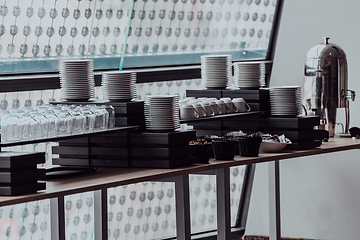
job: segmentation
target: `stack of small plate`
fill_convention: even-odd
[[[89,99],[94,97],[95,89],[95,85],[93,69],[93,60],[64,60],[59,62],[59,69],[60,81],[62,93],[63,98],[67,100],[76,101],[86,101]]]
[[[174,130],[180,127],[179,112],[179,99],[178,95],[151,95],[146,97],[145,102],[145,115],[146,129],[151,130],[158,130],[165,131]]]
[[[232,75],[232,68],[231,55],[207,55],[205,56],[201,56],[201,75],[206,84],[206,88],[223,89],[227,87],[230,84]]]
[[[113,72],[102,73],[102,83],[104,98],[109,100],[113,102],[116,101],[131,101],[132,99],[137,97],[136,86],[136,72],[128,71],[111,71]]]
[[[238,62],[233,64],[234,66],[234,81],[237,87],[240,87],[240,89],[257,89],[262,86],[265,86],[265,64],[263,63],[246,63]]]
[[[301,87],[297,86],[285,86],[281,87],[273,87],[269,89],[270,95],[271,111],[271,115],[280,116],[296,116],[302,113],[301,94]]]

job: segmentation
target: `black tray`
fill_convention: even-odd
[[[67,139],[69,140],[59,141],[59,146],[88,146],[89,144],[89,137],[79,137],[81,138]]]
[[[19,183],[24,183],[38,180],[44,178],[45,174],[45,170],[43,169],[38,169],[34,168],[36,169],[32,169],[17,171],[0,171],[0,183],[14,184]]]
[[[54,165],[71,166],[84,166],[82,167],[90,166],[90,162],[89,158],[79,159],[81,158],[65,158],[59,157],[61,158],[53,158],[52,160],[52,164]]]
[[[52,149],[52,153],[54,154],[58,154],[75,155],[80,155],[84,156],[89,155],[90,151],[90,149],[89,147],[77,146],[53,146]]]
[[[189,97],[193,97],[197,98],[204,97],[212,98],[216,98],[220,99],[222,96],[222,91],[224,90],[220,89],[216,90],[205,89],[203,90],[186,90],[186,96]]]
[[[91,147],[90,150],[90,155],[93,156],[121,156],[125,157],[129,155],[129,150],[128,148],[110,147]]]
[[[0,168],[5,169],[19,169],[36,166],[36,165],[41,163],[45,163],[45,153],[43,152],[0,152]]]
[[[118,115],[123,116],[123,115],[130,116],[143,115],[144,113],[144,101],[133,101],[129,102],[111,102],[110,104],[114,107],[116,116]]]
[[[33,183],[26,184],[12,185],[7,186],[3,185],[0,185],[0,195],[3,196],[12,196],[28,194],[37,192],[37,191],[46,189],[46,183],[44,182],[35,182]]]
[[[65,177],[78,176],[84,174],[92,173],[96,171],[98,169],[94,167],[78,168],[80,167],[52,167],[54,168],[46,169],[46,179],[56,179]]]
[[[313,128],[313,126],[318,126],[320,123],[320,117],[318,116],[300,116],[298,117],[272,117],[262,118],[260,122],[260,126],[262,129],[269,130],[294,129],[307,129],[309,130]]]
[[[222,91],[222,95],[223,97],[238,98],[244,98],[244,100],[248,102],[249,101],[269,101],[269,89],[259,89],[255,90],[224,90]]]
[[[91,158],[90,160],[91,166],[98,167],[129,167],[129,160],[127,159],[101,159]]]
[[[145,126],[145,119],[144,115],[140,116],[119,116],[121,117],[116,116],[115,119],[115,126],[125,126],[136,125]]]
[[[130,137],[130,143],[133,144],[154,144],[173,145],[184,144],[184,143],[195,139],[196,138],[196,134],[194,130],[189,130],[188,131],[184,131],[162,132],[149,132],[145,131],[141,132],[133,132],[129,133]]]

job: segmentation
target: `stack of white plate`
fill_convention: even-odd
[[[95,85],[93,69],[93,60],[63,60],[59,62],[59,69],[60,81],[62,93],[62,97],[67,100],[87,100],[94,97],[95,89]]]
[[[136,86],[136,72],[128,71],[111,71],[113,72],[102,73],[102,83],[104,98],[113,101],[131,101],[132,99],[137,97]]]
[[[237,87],[240,87],[240,89],[257,89],[260,87],[265,86],[265,64],[263,63],[246,63],[238,62],[233,64],[234,66],[234,81]]]
[[[179,112],[179,99],[178,95],[151,95],[146,97],[145,102],[145,115],[146,129],[151,130],[174,130],[180,127]]]
[[[205,82],[207,88],[225,88],[230,85],[232,74],[232,68],[231,55],[207,55],[205,56],[201,56],[201,74],[202,78]]]
[[[281,87],[273,87],[269,89],[270,95],[271,111],[271,115],[282,116],[296,116],[302,113],[301,92],[301,87],[297,86],[285,86]]]

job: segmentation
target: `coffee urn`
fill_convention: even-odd
[[[345,115],[346,119],[344,133],[348,133],[349,127],[349,120],[350,116],[349,111],[349,97],[354,101],[355,97],[355,92],[348,89],[348,77],[347,60],[346,55],[342,48],[332,43],[329,43],[329,37],[325,37],[323,43],[316,45],[309,50],[306,56],[305,67],[304,98],[305,107],[307,111],[311,111],[320,117],[319,129],[325,129],[326,125],[330,137],[333,137],[336,123],[336,116],[337,108],[345,108]]]

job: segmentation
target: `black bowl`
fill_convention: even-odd
[[[234,152],[234,143],[233,141],[215,140],[213,141],[212,142],[212,147],[215,159],[218,160],[233,160],[235,155]]]
[[[258,136],[259,137],[238,137],[238,141],[239,151],[240,156],[247,157],[257,157],[259,152],[260,145],[262,141],[262,137]]]

